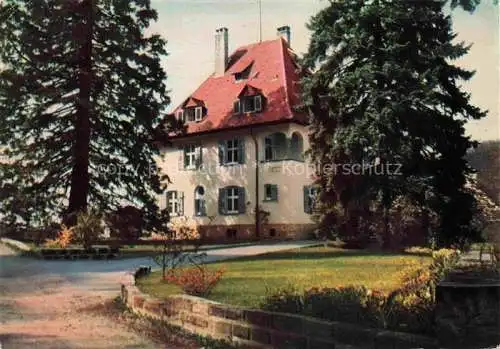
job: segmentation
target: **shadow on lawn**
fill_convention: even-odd
[[[408,255],[408,256],[413,255],[418,256],[418,254],[411,254],[400,252],[373,251],[367,250],[340,250],[327,251],[315,250],[307,251],[307,249],[300,251],[293,250],[289,251],[275,252],[254,256],[246,256],[235,258],[232,262],[258,261],[275,260],[307,260],[328,259],[335,258],[358,257],[389,257],[397,255],[403,256]],[[216,257],[222,257],[221,255]]]

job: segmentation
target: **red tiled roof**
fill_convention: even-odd
[[[274,123],[284,121],[295,121],[301,123],[307,123],[306,114],[293,111],[300,101],[299,88],[298,84],[299,78],[295,56],[284,39],[278,37],[277,39],[249,45],[239,48],[229,58],[229,63],[224,76],[211,76],[200,85],[198,89],[174,110],[174,115],[191,99],[202,101],[207,110],[207,114],[201,122],[187,124],[187,135],[260,124]],[[233,104],[243,90],[247,86],[261,92],[266,99],[266,107],[262,112],[249,114],[233,115]],[[251,65],[251,70],[247,80],[236,81],[234,75],[243,71]]]

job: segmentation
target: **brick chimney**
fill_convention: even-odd
[[[215,41],[215,76],[223,76],[226,70],[228,62],[228,29],[224,27],[216,30]]]
[[[282,37],[285,39],[289,46],[290,46],[291,35],[291,31],[289,26],[284,26],[277,28],[277,35]]]

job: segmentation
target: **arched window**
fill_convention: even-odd
[[[286,135],[280,132],[278,132],[265,137],[265,150],[264,157],[265,161],[283,160],[287,158],[288,154],[287,140]]]
[[[303,146],[303,139],[301,134],[295,131],[292,135],[290,143],[290,158],[294,160],[304,161]]]
[[[194,197],[194,215],[197,216],[206,216],[206,211],[205,194],[205,190],[203,186],[198,186],[195,188]]]

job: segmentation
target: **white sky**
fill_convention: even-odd
[[[224,26],[229,29],[229,47],[230,53],[240,46],[259,41],[259,13],[258,0],[152,0],[153,7],[159,11],[159,21],[153,25],[152,30],[162,34],[168,41],[167,48],[170,54],[163,63],[168,75],[167,86],[171,91],[172,109],[186,98],[214,71],[214,35],[217,28]],[[454,29],[458,34],[457,40],[473,44],[469,54],[458,61],[459,65],[476,71],[476,75],[464,87],[471,93],[473,104],[490,111],[484,120],[470,123],[467,127],[468,133],[478,140],[498,139],[500,134],[498,118],[500,108],[499,89],[499,25],[499,14],[497,6],[492,5],[492,0],[482,0],[483,4],[471,15],[459,9],[453,11]],[[290,25],[292,33],[291,43],[294,50],[298,53],[306,52],[310,34],[305,25],[309,18],[329,2],[322,0],[262,0],[262,16],[263,40],[271,39],[276,36],[276,28],[283,25]]]

